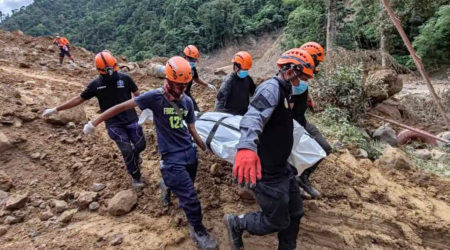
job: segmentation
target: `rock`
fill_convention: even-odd
[[[65,191],[65,192],[59,195],[58,196],[58,200],[68,201],[74,199],[75,195],[71,192],[69,191]]]
[[[103,190],[106,186],[105,184],[99,183],[94,183],[92,187],[92,191],[97,192],[99,192]]]
[[[363,149],[360,149],[359,155],[356,157],[361,158],[368,158],[369,156],[367,151]]]
[[[65,137],[66,138],[64,138],[60,141],[67,144],[74,144],[76,142],[75,139]]]
[[[94,202],[89,205],[89,209],[90,211],[94,211],[98,210],[100,206],[98,202]]]
[[[155,64],[151,63],[146,68],[146,73],[147,75],[159,78],[165,78],[164,70],[164,66],[159,64]]]
[[[113,236],[111,242],[110,240],[110,244],[113,246],[116,246],[121,244],[123,243],[124,235],[122,233],[118,233],[120,234],[117,234]]]
[[[41,158],[39,157],[41,156],[40,153],[33,153],[35,154],[31,154],[30,157],[30,158],[35,159]]]
[[[402,80],[394,70],[386,69],[382,69],[384,70],[378,70],[374,72],[371,72],[372,78],[372,80],[377,81],[378,81],[382,84],[386,85],[387,92],[387,96],[385,93],[379,92],[373,92],[371,93],[372,101],[375,103],[380,103],[385,100],[400,92],[403,88],[403,82]]]
[[[7,150],[12,147],[12,146],[8,139],[4,134],[0,132],[0,153],[2,153],[6,151]]]
[[[71,171],[76,171],[82,168],[83,167],[83,163],[79,162],[75,163],[73,166],[72,164]]]
[[[32,201],[30,204],[31,206],[36,207],[40,207],[40,205],[45,201],[41,200],[34,200],[36,201]]]
[[[55,46],[51,45],[47,47],[47,51],[51,52],[52,53],[56,52]]]
[[[27,68],[25,69],[31,68],[31,65],[28,63],[21,62],[20,64],[19,62],[19,68]]]
[[[6,234],[7,232],[7,228],[5,227],[0,227],[0,236],[2,236]]]
[[[414,155],[418,158],[425,160],[427,160],[431,159],[431,152],[427,149],[417,149],[416,151],[415,149]]]
[[[0,210],[0,217],[3,217],[11,214],[12,212],[8,210]]]
[[[388,116],[393,119],[399,121],[403,120],[400,112],[399,109],[393,106],[386,104],[380,104],[376,106],[375,110],[376,110],[381,113]]]
[[[388,148],[380,158],[379,161],[378,165],[381,167],[389,169],[409,170],[413,167],[413,163],[403,151],[397,148]]]
[[[71,210],[67,211],[64,211],[66,212],[62,213],[58,219],[58,221],[64,223],[68,223],[72,220],[73,216],[76,212],[76,210]]]
[[[382,126],[377,129],[373,134],[373,138],[380,141],[385,142],[392,146],[398,146],[397,136],[396,133],[390,126],[386,125],[387,126]]]
[[[4,221],[5,224],[10,225],[16,224],[21,222],[22,220],[19,218],[17,218],[13,216],[7,216]]]
[[[7,191],[9,191],[12,186],[12,180],[4,171],[0,171],[0,190]]]
[[[29,211],[15,211],[13,214],[13,216],[17,218],[21,221],[23,221],[23,220],[29,213]]]
[[[34,121],[37,117],[37,115],[33,113],[29,112],[24,112],[26,113],[21,113],[16,116],[24,122],[29,122]]]
[[[7,192],[0,190],[0,206],[2,206],[5,202],[6,204],[7,198],[8,200],[9,194]]]
[[[84,209],[88,207],[90,203],[91,203],[97,200],[98,194],[94,192],[81,192],[76,202],[80,209]]]
[[[75,129],[76,127],[75,123],[71,122],[70,122],[65,126],[69,129]]]
[[[5,208],[9,210],[19,209],[23,208],[28,200],[28,194],[19,194],[11,196],[7,200]]]
[[[77,107],[67,110],[63,112],[59,112],[58,114],[55,114],[50,117],[45,119],[46,122],[52,124],[59,125],[63,125],[63,126],[69,123],[69,122],[78,123],[82,123],[86,121],[86,114],[83,107],[81,106],[77,106]]]
[[[111,215],[118,216],[123,215],[131,211],[131,209],[135,206],[137,202],[137,198],[138,198],[136,194],[133,190],[125,190],[116,194],[108,203],[108,210]]]
[[[61,213],[67,210],[68,209],[68,205],[65,201],[61,200],[53,200],[50,202],[50,206],[53,207],[55,212],[57,213]]]
[[[212,165],[210,169],[210,172],[212,176],[217,176],[219,171],[219,164],[216,163]]]
[[[349,153],[345,153],[340,156],[338,161],[340,161],[342,166],[347,166],[350,168],[355,169],[359,169],[359,164],[355,157],[351,154]]]
[[[41,213],[39,217],[41,221],[46,221],[55,216],[54,215],[50,210],[48,211],[44,211],[46,212]]]
[[[30,238],[34,238],[42,234],[40,233],[42,232],[35,230],[33,230],[29,235]]]
[[[450,155],[444,152],[440,151],[436,149],[434,149],[430,152],[431,154],[432,159],[443,163],[447,163],[450,162]]]

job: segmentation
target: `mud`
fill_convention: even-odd
[[[7,226],[7,233],[0,237],[0,249],[147,249],[152,250],[197,249],[189,238],[185,217],[173,196],[174,207],[167,210],[162,208],[159,201],[159,159],[153,126],[146,124],[145,129],[148,146],[144,153],[143,174],[148,186],[138,193],[139,199],[137,207],[129,214],[119,217],[110,216],[106,210],[107,201],[119,191],[129,188],[130,180],[126,173],[119,153],[102,126],[93,137],[87,137],[82,134],[83,123],[77,124],[75,129],[48,124],[40,116],[43,110],[49,107],[54,97],[65,100],[78,94],[96,73],[93,69],[85,68],[79,69],[56,65],[55,70],[43,69],[39,62],[41,58],[57,59],[57,53],[46,51],[38,55],[24,56],[32,63],[28,69],[19,68],[20,61],[0,54],[0,121],[13,121],[0,124],[0,131],[6,135],[14,147],[0,155],[0,169],[6,172],[13,180],[14,185],[9,194],[29,192],[30,201],[23,210],[30,212],[23,223]],[[324,195],[318,200],[305,200],[305,216],[302,221],[298,249],[448,249],[450,245],[450,181],[418,170],[402,171],[386,169],[367,160],[359,161],[348,154],[330,156],[319,168],[313,178],[313,183]],[[206,227],[220,243],[220,249],[230,249],[225,229],[221,221],[224,214],[229,213],[239,214],[259,209],[253,199],[243,199],[242,193],[230,180],[231,166],[214,156],[202,153],[196,186],[202,205]],[[78,211],[69,224],[62,224],[52,220],[46,222],[39,220],[39,214],[47,210],[31,206],[33,201],[42,200],[46,202],[66,194],[71,208],[76,208],[74,202],[79,192],[90,191],[92,183],[105,183],[107,188],[99,192],[99,212]],[[46,48],[51,44],[51,39],[26,37],[0,31],[0,48],[16,46],[22,51],[33,50],[30,44],[34,42]],[[276,235],[258,237],[244,234],[244,242],[247,250],[263,250],[276,249]],[[193,91],[203,110],[213,109],[214,93],[197,85]],[[142,91],[158,87],[162,84],[161,80],[133,74]],[[99,109],[94,99],[83,106],[88,120],[96,117]],[[118,247],[110,246],[110,240],[118,233],[124,233],[124,242]],[[89,64],[93,54],[87,54],[84,59],[81,48],[75,57],[81,63]],[[31,121],[24,121],[19,118],[31,113],[35,118]],[[211,173],[210,168],[214,163],[220,167],[217,172]],[[40,152],[41,158],[33,159],[29,155]],[[72,138],[68,144],[63,138]]]

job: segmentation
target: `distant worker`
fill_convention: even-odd
[[[300,228],[300,222],[304,214],[302,198],[300,194],[300,190],[292,169],[288,162],[294,143],[293,133],[294,129],[292,110],[288,102],[291,94],[297,92],[301,81],[307,81],[313,77],[314,63],[312,58],[306,51],[299,49],[292,49],[282,54],[276,63],[280,71],[276,76],[260,85],[257,89],[248,111],[243,117],[240,123],[241,137],[236,147],[237,151],[233,172],[233,178],[240,184],[254,189],[254,195],[261,210],[237,216],[229,214],[224,216],[224,222],[228,230],[229,240],[234,250],[238,250],[244,248],[242,236],[245,230],[252,235],[262,236],[278,232],[278,250],[293,250],[297,248],[297,239]]]
[[[314,103],[310,93],[308,83],[304,81],[302,81],[298,92],[291,96],[290,102],[293,107],[293,112],[294,118],[299,124],[303,126],[308,133],[323,149],[327,154],[327,155],[331,153],[332,149],[326,140],[317,128],[312,123],[308,122],[305,115],[308,108],[314,111]],[[305,170],[297,179],[300,187],[309,195],[313,198],[316,198],[320,196],[320,192],[311,185],[310,176],[317,168],[321,161],[320,161],[313,166]],[[319,73],[318,66],[319,64],[324,61],[325,53],[324,49],[320,44],[313,42],[309,42],[300,47],[309,53],[312,57],[315,63],[314,74]]]
[[[101,52],[95,56],[95,65],[100,74],[97,78],[90,82],[81,95],[55,108],[45,110],[42,116],[48,117],[55,113],[75,107],[94,97],[97,98],[101,111],[103,112],[116,105],[132,99],[132,94],[138,97],[140,93],[137,86],[130,76],[117,72],[118,66],[115,58],[109,52]],[[112,117],[106,121],[106,126],[109,136],[117,145],[122,154],[126,166],[127,172],[132,176],[132,188],[140,188],[144,187],[139,167],[142,161],[140,154],[146,149],[146,143],[142,128],[138,124],[138,117],[135,109],[131,109],[122,112]]]
[[[185,212],[189,225],[190,235],[200,249],[217,249],[217,244],[207,231],[202,222],[203,218],[200,201],[198,199],[194,185],[198,167],[198,157],[194,140],[203,151],[207,149],[197,132],[195,126],[196,117],[194,112],[193,103],[184,93],[186,86],[192,79],[192,71],[188,62],[180,56],[176,56],[169,59],[165,66],[166,79],[162,88],[151,90],[138,97],[113,107],[85,126],[84,133],[91,134],[100,123],[122,112],[133,111],[136,106],[142,110],[149,109],[153,111],[153,117],[157,135],[158,149],[161,155],[160,170],[165,183],[178,197],[180,206]]]
[[[198,105],[193,97],[191,93],[192,85],[193,87],[193,82],[200,84],[211,89],[215,91],[217,91],[216,87],[214,85],[206,83],[206,82],[201,79],[200,78],[197,71],[196,66],[196,62],[198,61],[199,57],[199,50],[193,45],[189,45],[184,49],[183,54],[183,56],[189,63],[192,69],[193,77],[193,78],[189,83],[185,91],[186,95],[190,97],[192,99],[194,106],[194,110],[198,112],[200,112]]]
[[[252,58],[250,54],[244,50],[234,55],[232,60],[233,64],[233,72],[227,75],[224,79],[218,93],[214,111],[243,116],[247,112],[250,102],[250,97],[254,95],[256,88],[256,86],[252,78],[247,72],[252,68]]]
[[[74,62],[74,61],[73,57],[70,52],[70,44],[67,38],[63,37],[59,37],[61,36],[57,33],[56,32],[55,39],[52,44],[56,44],[60,49],[60,64],[64,63],[63,62],[64,57],[67,55],[73,64]]]

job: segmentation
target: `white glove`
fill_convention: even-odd
[[[83,131],[85,135],[91,135],[95,133],[95,127],[90,120],[84,127]]]
[[[153,114],[152,110],[148,109],[144,109],[146,110],[143,110],[139,118],[138,124],[140,125],[144,124],[147,120],[153,122]]]
[[[206,86],[212,90],[216,91],[217,93],[217,88],[211,84],[209,84]]]
[[[45,118],[47,118],[53,114],[56,114],[58,112],[57,109],[58,108],[52,108],[50,109],[45,109],[45,110],[42,116]]]

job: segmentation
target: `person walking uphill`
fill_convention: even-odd
[[[202,213],[200,203],[197,197],[194,185],[198,164],[197,152],[192,137],[202,150],[207,150],[195,128],[195,117],[193,103],[188,96],[183,94],[187,85],[192,79],[192,71],[188,62],[181,57],[177,56],[169,59],[165,66],[166,81],[163,88],[151,90],[136,98],[113,107],[85,126],[84,132],[91,135],[98,124],[122,112],[133,109],[137,106],[142,110],[148,109],[152,110],[157,135],[158,149],[162,157],[160,165],[161,173],[165,183],[178,197],[180,206],[184,211],[188,220],[191,237],[201,249],[217,249],[217,244],[208,233],[202,223]]]
[[[103,112],[116,105],[122,103],[131,99],[131,95],[139,96],[139,89],[130,76],[117,72],[118,66],[114,57],[109,52],[101,52],[95,56],[95,65],[100,74],[100,76],[90,82],[81,95],[55,108],[45,110],[43,116],[48,117],[54,114],[77,106],[88,100],[97,97],[101,111]],[[106,126],[110,137],[117,145],[123,156],[127,171],[132,177],[132,185],[135,189],[144,187],[141,176],[139,166],[141,162],[140,153],[146,149],[146,143],[142,129],[138,124],[138,117],[135,110],[127,110],[109,118],[106,122]]]
[[[53,44],[56,44],[60,49],[60,64],[62,64],[65,56],[68,56],[72,63],[74,63],[74,59],[70,52],[70,44],[67,38],[63,37],[59,37],[61,36],[57,33],[53,42]]]
[[[226,76],[218,93],[214,111],[227,113],[235,115],[243,115],[247,112],[250,101],[250,97],[254,95],[256,86],[252,78],[248,75],[248,71],[252,68],[252,57],[248,52],[242,51],[234,55],[232,60],[233,64],[233,72]]]
[[[233,178],[240,184],[254,189],[255,197],[262,211],[252,212],[238,216],[227,214],[224,218],[224,222],[228,230],[229,239],[233,249],[243,249],[242,233],[246,231],[253,235],[262,236],[273,233],[278,233],[278,250],[291,250],[296,249],[297,238],[301,219],[303,215],[303,203],[298,185],[288,161],[293,145],[293,116],[291,108],[288,102],[290,95],[297,90],[301,81],[306,81],[313,77],[314,62],[312,58],[305,50],[293,49],[282,54],[277,63],[280,72],[273,78],[261,84],[257,89],[248,111],[243,117],[240,124],[241,136],[238,145],[233,174]]]
[[[326,140],[317,128],[307,120],[305,115],[308,108],[314,111],[314,102],[309,91],[309,87],[307,82],[301,82],[300,87],[298,92],[291,96],[290,102],[293,108],[294,119],[301,125],[302,125],[312,138],[314,138],[327,154],[327,155],[331,153],[332,149]],[[309,179],[317,168],[321,161],[320,161],[313,166],[305,170],[297,179],[300,187],[309,195],[313,198],[317,198],[321,195],[317,189],[313,187]],[[319,73],[318,66],[319,64],[324,61],[325,53],[324,48],[319,44],[314,42],[310,42],[302,45],[301,49],[307,51],[312,56],[315,65],[314,74]]]
[[[200,110],[194,98],[192,97],[191,90],[194,82],[200,84],[209,88],[215,91],[217,91],[216,87],[211,84],[209,84],[202,80],[197,73],[196,64],[199,58],[199,50],[193,45],[188,45],[183,51],[183,58],[187,60],[189,62],[190,66],[192,69],[193,78],[188,84],[185,91],[185,94],[191,98],[194,106],[194,110],[198,112],[200,112]]]

